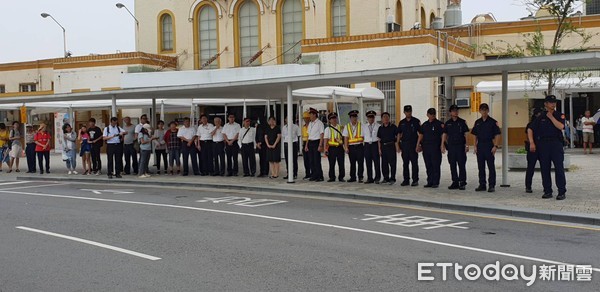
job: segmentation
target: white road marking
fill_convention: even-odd
[[[1,189],[0,190],[6,191],[11,190],[25,189],[32,188],[39,188],[55,186],[67,185],[69,183],[51,183],[53,184],[35,185],[26,186],[18,187],[13,187]]]
[[[29,181],[16,181],[12,182],[6,182],[0,183],[0,186],[9,185],[20,184],[29,183]]]
[[[277,204],[286,203],[287,201],[267,199],[254,199],[246,197],[227,196],[229,197],[213,198],[206,197],[202,200],[198,200],[195,202],[205,203],[203,202],[222,203],[226,203],[230,205],[244,206],[247,207],[260,207],[264,206]]]
[[[407,227],[418,227],[427,226],[422,228],[427,230],[431,229],[442,228],[448,228],[469,229],[469,227],[463,226],[458,226],[470,223],[463,221],[459,222],[447,223],[451,220],[430,217],[418,216],[408,216],[404,214],[382,215],[364,214],[367,218],[360,219],[363,221],[370,221],[374,220],[375,222],[380,223],[400,226]]]
[[[394,234],[370,230],[338,225],[300,220],[263,215],[211,209],[165,204],[111,199],[107,199],[84,197],[35,193],[31,193],[11,191],[4,191],[0,190],[0,193],[14,194],[45,197],[50,197],[83,200],[120,203],[136,205],[162,207],[200,211],[224,214],[243,216],[302,224],[325,227],[358,232],[396,238],[442,246],[471,251],[508,257],[522,259],[537,262],[559,265],[576,265],[574,264],[539,258],[479,248],[431,240]],[[593,271],[600,272],[600,268],[592,268]]]
[[[47,235],[79,242],[99,247],[119,252],[139,257],[155,261],[162,258],[152,256],[145,254],[125,249],[105,244],[75,237],[60,234],[22,226],[18,226],[15,228],[28,231]]]
[[[131,194],[135,192],[124,190],[104,190],[86,189],[80,189],[83,191],[89,191],[95,194],[109,193],[118,194]]]

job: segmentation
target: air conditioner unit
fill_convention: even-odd
[[[388,23],[386,24],[387,28],[387,32],[394,32],[401,31],[401,26],[399,24],[395,23],[391,22],[393,23]]]
[[[470,98],[456,98],[455,103],[459,108],[469,108],[471,106],[470,103]]]

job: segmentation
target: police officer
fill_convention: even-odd
[[[476,191],[486,191],[486,163],[489,171],[488,185],[489,184],[488,192],[495,192],[496,179],[495,162],[495,154],[497,150],[497,140],[501,134],[500,129],[496,120],[489,116],[489,107],[487,103],[482,103],[479,108],[481,118],[477,119],[471,133],[476,137],[475,142],[475,153],[477,156],[479,175],[479,185],[476,189]]]
[[[417,142],[421,129],[420,120],[412,116],[412,105],[405,105],[404,110],[405,118],[400,121],[398,127],[397,143],[400,145],[399,150],[402,154],[403,164],[403,181],[400,186],[406,186],[410,184],[411,186],[418,186],[419,177],[418,154],[416,151]],[[412,167],[412,185],[410,182],[409,162]]]
[[[378,132],[379,144],[379,150],[381,157],[381,165],[383,177],[383,183],[388,183],[391,185],[395,184],[396,180],[397,152],[399,146],[396,142],[397,138],[397,125],[390,123],[390,114],[387,112],[382,112],[382,124],[379,128]]]
[[[539,158],[537,152],[532,152],[530,148],[530,142],[528,137],[525,143],[525,149],[527,152],[527,166],[526,175],[525,179],[526,193],[533,193],[532,186],[532,179],[535,171],[535,167]],[[526,135],[529,136],[529,130],[532,129],[533,124],[537,117],[541,116],[542,110],[535,108],[534,112],[530,122],[526,125]]]
[[[306,152],[306,146],[308,142],[308,126],[310,122],[310,116],[309,112],[304,112],[303,115],[303,119],[304,123],[301,130],[302,134],[302,143],[301,147],[302,151],[303,161],[305,169],[305,175],[303,179],[307,180],[311,178],[311,170],[310,157],[307,150]]]
[[[338,124],[338,114],[334,112],[328,115],[329,124],[324,131],[324,138],[325,150],[327,154],[329,163],[329,178],[328,182],[336,182],[335,170],[336,162],[337,162],[339,170],[338,178],[340,182],[345,182],[344,178],[345,174],[345,155],[343,134],[343,130],[342,126]]]
[[[364,147],[363,143],[364,139],[361,123],[358,120],[359,111],[353,110],[348,113],[351,121],[344,128],[343,134],[344,138],[345,150],[349,155],[350,164],[350,178],[347,182],[356,182],[358,177],[359,183],[363,183],[364,163]]]
[[[444,124],[436,118],[436,111],[433,107],[427,110],[428,120],[421,125],[421,133],[419,136],[416,148],[417,152],[423,151],[423,155],[426,166],[427,178],[427,184],[423,187],[428,188],[438,188],[439,186],[441,174],[442,148],[441,149],[442,141],[442,137],[444,128]]]
[[[563,136],[562,131],[564,128],[564,117],[555,110],[557,99],[553,94],[546,97],[544,102],[545,110],[534,122],[531,129],[528,130],[528,136],[530,143],[530,152],[538,152],[540,162],[544,194],[542,198],[547,199],[553,197],[551,173],[551,164],[553,164],[555,169],[555,177],[558,193],[557,200],[564,200],[566,197],[566,181],[563,162],[564,162]]]
[[[369,184],[374,183],[379,184],[381,179],[380,154],[379,151],[379,143],[378,132],[380,125],[375,120],[376,112],[371,110],[366,113],[367,121],[363,126],[365,154],[365,161],[367,172],[367,181],[365,181],[365,184]]]
[[[308,126],[308,142],[305,148],[305,152],[307,152],[310,158],[311,170],[311,176],[310,181],[315,181],[320,182],[324,180],[322,168],[321,163],[321,153],[323,149],[324,124],[318,118],[319,113],[315,108],[310,108],[309,112],[310,114],[310,122]]]
[[[446,153],[446,149],[448,152],[447,156],[450,167],[452,180],[452,184],[447,189],[456,189],[465,190],[466,182],[466,165],[467,157],[466,153],[470,150],[466,142],[466,135],[469,131],[466,121],[458,116],[458,107],[455,105],[450,105],[450,114],[451,118],[445,122],[442,140],[442,153]]]

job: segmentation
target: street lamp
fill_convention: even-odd
[[[139,35],[138,37],[139,31],[139,22],[137,18],[134,15],[124,4],[120,3],[116,3],[116,7],[120,9],[124,8],[131,16],[135,21],[136,25],[136,51],[138,50],[139,46]]]
[[[41,13],[41,17],[45,18],[50,17],[55,23],[59,25],[63,32],[63,38],[64,56],[65,58],[69,57],[69,55],[67,51],[66,40],[66,31],[64,27],[51,15],[47,13]]]

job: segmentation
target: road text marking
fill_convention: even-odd
[[[96,194],[110,193],[117,194],[132,194],[135,192],[124,190],[104,190],[86,189],[81,189],[81,191],[88,191],[93,193]]]
[[[210,198],[206,197],[202,200],[195,201],[201,203],[205,202],[220,203],[225,203],[231,205],[250,207],[260,207],[264,206],[284,203],[288,201],[265,199],[254,199],[246,197],[242,197],[228,196],[229,197],[214,198]]]
[[[404,214],[397,214],[384,216],[382,215],[364,214],[367,218],[360,219],[363,221],[370,221],[374,220],[378,223],[388,224],[393,225],[407,227],[419,227],[426,226],[421,229],[451,228],[464,229],[469,229],[469,227],[463,226],[458,226],[461,225],[467,224],[470,222],[461,221],[463,222],[446,223],[451,221],[449,220],[430,217],[418,216],[407,216]]]

